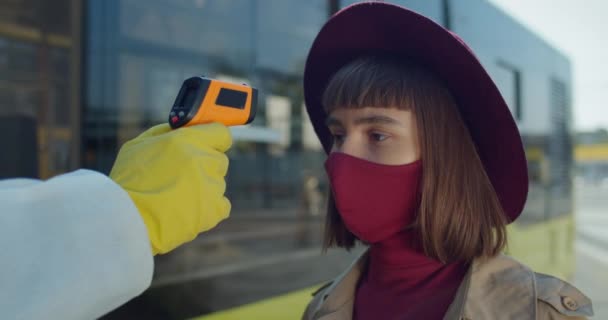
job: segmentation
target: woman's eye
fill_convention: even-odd
[[[373,140],[377,142],[380,142],[385,140],[390,136],[379,133],[373,133],[370,135],[372,139]]]

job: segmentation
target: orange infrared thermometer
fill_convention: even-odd
[[[219,122],[227,126],[243,125],[252,122],[255,116],[257,109],[257,89],[244,84],[235,84],[204,77],[192,77],[184,81],[170,112],[169,119],[170,126],[174,129],[185,126],[215,122]]]

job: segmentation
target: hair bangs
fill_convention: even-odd
[[[359,108],[370,107],[393,108],[408,110],[412,109],[415,93],[415,84],[409,82],[410,77],[403,77],[403,61],[399,62],[392,58],[382,57],[363,57],[350,62],[347,68],[343,68],[333,75],[328,84],[322,97],[322,104],[327,115],[338,108]],[[388,63],[390,67],[386,68]]]

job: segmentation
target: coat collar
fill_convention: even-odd
[[[319,294],[322,294],[319,305],[314,317],[316,319],[324,320],[341,319],[352,319],[356,286],[364,268],[368,258],[368,251],[366,250],[341,274],[324,290]]]
[[[488,259],[478,259],[473,262],[444,318],[446,320],[475,319],[488,319],[495,318],[496,314],[500,314],[501,318],[510,319],[532,320],[536,319],[536,292],[534,272],[512,258],[501,255]],[[352,319],[352,315],[356,286],[367,262],[368,251],[361,254],[346,271],[336,278],[331,285],[319,292],[321,296],[315,309],[314,319],[327,320]]]

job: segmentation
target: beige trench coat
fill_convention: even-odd
[[[536,273],[514,259],[504,255],[500,255],[491,259],[475,260],[471,266],[444,318],[446,320],[480,320],[484,319],[500,320],[504,319],[531,320],[559,319],[570,320],[585,319],[593,314],[591,301],[577,289],[566,282],[548,275]],[[367,260],[367,253],[364,253],[341,275],[315,293],[303,316],[303,320],[350,320],[352,317],[355,289],[363,268]]]

